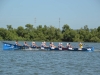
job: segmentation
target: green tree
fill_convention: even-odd
[[[5,38],[7,37],[5,36],[7,33],[7,29],[1,28],[0,29],[0,35],[3,40],[7,40]]]
[[[3,39],[0,35],[0,40],[4,40]]]
[[[71,30],[69,26],[70,25],[65,24],[62,28],[63,40],[64,41],[72,41],[70,37],[71,37],[70,34],[70,30]]]
[[[19,37],[25,37],[25,34],[27,34],[25,30],[22,26],[19,26],[16,31]]]
[[[75,42],[73,41],[77,42],[81,41],[88,42],[100,42],[100,25],[98,28],[90,29],[89,30],[88,25],[86,25],[82,28],[75,30],[71,29],[69,25],[65,24],[64,26],[63,24],[62,30],[59,29],[52,26],[48,26],[44,25],[45,26],[40,25],[35,28],[34,28],[32,24],[27,24],[26,23],[25,28],[21,26],[20,26],[16,29],[13,28],[12,25],[7,25],[7,29],[5,28],[0,28],[0,40],[11,40],[9,41],[14,40],[20,40],[35,41],[70,41]]]
[[[13,30],[12,25],[7,25],[7,29],[9,30]]]

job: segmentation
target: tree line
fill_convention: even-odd
[[[15,41],[13,40],[26,41],[57,41],[72,42],[81,42],[79,41],[84,42],[100,42],[100,25],[98,28],[90,29],[89,30],[88,25],[86,25],[82,28],[78,29],[71,29],[69,25],[65,24],[66,25],[63,25],[62,29],[56,28],[53,26],[49,26],[43,25],[45,26],[40,25],[36,27],[35,27],[31,24],[26,24],[25,27],[20,26],[17,28],[13,28],[12,25],[7,25],[7,28],[0,28],[0,40]]]

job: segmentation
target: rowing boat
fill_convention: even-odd
[[[80,49],[81,48],[57,48],[59,47],[55,48],[45,47],[43,48],[39,47],[33,48],[35,47],[22,46],[17,46],[17,45],[5,42],[3,42],[3,50],[33,50],[37,51],[41,50],[52,51],[94,51],[94,47],[88,47]]]

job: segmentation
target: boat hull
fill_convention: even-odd
[[[3,50],[36,50],[34,51],[38,50],[42,50],[55,51],[94,51],[94,47],[88,47],[80,49],[78,48],[56,48],[44,47],[46,48],[37,47],[37,48],[25,46],[18,46],[10,43],[4,42],[3,43]]]

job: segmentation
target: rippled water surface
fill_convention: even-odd
[[[1,45],[0,51],[0,75],[100,75],[100,43],[87,43],[87,44],[95,47],[95,51],[93,52],[86,52],[70,51],[20,51],[22,50],[14,51],[4,51],[3,52],[2,47]],[[72,45],[77,46],[76,43],[72,43]],[[2,43],[0,43],[1,44],[2,46]]]

